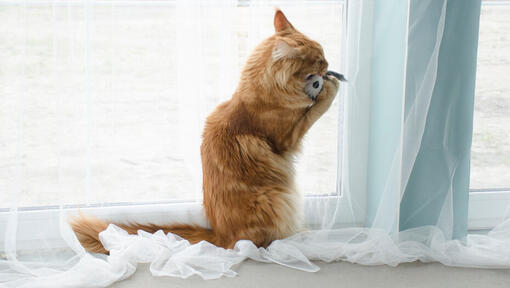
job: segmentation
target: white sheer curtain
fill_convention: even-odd
[[[200,161],[198,151],[202,121],[217,103],[229,97],[235,84],[243,55],[263,37],[271,34],[272,2],[237,2],[165,1],[137,2],[103,2],[87,1],[80,4],[56,1],[49,8],[33,8],[28,1],[15,5],[16,12],[6,20],[17,25],[19,33],[8,34],[12,43],[24,43],[6,63],[19,74],[13,79],[3,79],[2,118],[3,153],[2,189],[7,192],[8,211],[2,212],[0,238],[4,253],[0,262],[0,286],[9,287],[65,287],[86,286],[103,287],[134,274],[137,263],[149,263],[153,276],[187,277],[195,275],[208,279],[237,275],[233,266],[247,258],[279,264],[309,272],[319,270],[310,260],[336,261],[341,260],[368,265],[386,264],[391,265],[414,261],[438,261],[447,265],[501,268],[510,268],[510,221],[503,222],[486,235],[471,235],[454,241],[454,188],[447,188],[436,223],[401,230],[402,205],[425,138],[429,112],[438,86],[441,57],[452,24],[446,24],[457,1],[366,1],[349,1],[348,10],[338,2],[280,4],[294,25],[320,42],[327,43],[329,38],[346,30],[343,63],[340,54],[341,42],[324,47],[333,69],[345,73],[349,82],[343,87],[335,104],[309,135],[299,170],[309,172],[298,185],[307,193],[314,192],[305,201],[308,225],[320,228],[274,242],[266,249],[258,249],[249,241],[239,241],[234,250],[225,250],[204,242],[193,245],[171,234],[162,233],[130,235],[112,224],[99,236],[111,255],[90,255],[85,252],[66,223],[66,217],[76,211],[67,204],[156,201],[181,198],[178,203],[160,202],[143,205],[121,205],[101,204],[81,207],[88,213],[117,220],[182,221],[206,225],[199,202],[182,200],[200,198]],[[52,46],[32,52],[30,31],[42,25],[49,25]],[[341,23],[342,12],[346,13],[347,27],[316,29],[334,16]],[[43,73],[46,63],[28,58],[43,54],[52,59],[50,67],[68,68]],[[40,211],[18,207],[42,204],[59,207]],[[417,30],[422,40],[430,38],[423,50],[417,50]],[[454,166],[458,164],[453,149],[444,155]],[[53,116],[43,121],[35,118],[41,109]],[[52,92],[35,96],[36,88],[42,85]],[[29,25],[38,15],[46,19],[37,26]],[[320,3],[325,4],[331,14],[321,14]],[[267,26],[255,24],[260,18],[267,18]],[[342,145],[337,145],[338,131],[343,134]],[[335,161],[338,147],[344,161]],[[246,32],[233,29],[247,24]],[[52,181],[43,186],[39,177]],[[452,106],[447,111],[453,115],[456,107]],[[52,173],[53,177],[41,177],[43,173]],[[77,188],[73,176],[82,184]],[[335,182],[337,171],[343,175]],[[393,31],[390,36],[379,31]],[[29,60],[39,65],[26,65]],[[47,131],[35,127],[48,127]]]
[[[201,169],[199,150],[203,121],[216,105],[230,97],[234,90],[244,61],[255,45],[273,33],[272,21],[274,5],[279,4],[302,31],[322,43],[334,70],[340,71],[343,1],[321,1],[310,7],[308,1],[135,1],[60,1],[27,0],[23,1],[2,1],[0,11],[2,38],[0,45],[2,72],[0,76],[0,144],[2,148],[0,179],[0,286],[52,286],[57,282],[64,286],[103,286],[128,276],[136,265],[124,255],[116,261],[113,252],[107,262],[86,254],[74,237],[65,221],[78,210],[114,220],[164,223],[169,221],[190,222],[207,225],[201,207]],[[304,194],[315,194],[315,200],[308,208],[320,210],[330,197],[338,197],[338,154],[342,101],[338,98],[331,109],[310,133],[298,165],[299,185]],[[312,213],[313,223],[320,226],[325,215]],[[204,278],[219,277],[222,273],[211,275],[204,272]],[[339,29],[320,29],[328,25]],[[335,211],[334,205],[328,205],[330,211]]]

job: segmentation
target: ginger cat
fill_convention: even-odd
[[[274,240],[288,237],[303,229],[302,197],[295,188],[293,158],[299,150],[302,138],[309,129],[330,106],[338,90],[339,83],[334,77],[326,75],[328,64],[324,57],[321,45],[296,30],[281,11],[277,10],[274,17],[275,34],[258,45],[245,64],[238,87],[231,99],[219,105],[206,121],[201,148],[203,175],[203,204],[211,229],[187,224],[175,224],[163,226],[137,224],[117,225],[134,234],[140,229],[151,233],[161,230],[174,233],[194,243],[204,240],[225,248],[232,248],[238,240],[248,239],[258,246],[267,246]],[[83,246],[90,252],[108,253],[99,241],[98,233],[106,229],[108,223],[93,217],[83,215],[71,221],[72,227]],[[321,92],[314,98],[305,95],[305,82],[309,75],[323,76],[324,82]]]

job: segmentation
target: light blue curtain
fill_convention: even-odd
[[[480,9],[480,0],[448,0],[447,5],[437,67],[437,75],[427,115],[425,128],[419,151],[400,206],[400,230],[427,225],[438,225],[448,237],[463,238],[467,232],[469,185],[470,153],[472,134],[474,95]],[[427,68],[429,61],[424,61],[434,48],[437,28],[437,19],[441,17],[442,1],[417,1],[410,1],[410,21],[405,104],[406,115],[412,108],[418,89],[415,75],[421,76]],[[452,215],[444,216],[451,219],[441,219],[441,212],[452,209]],[[416,16],[423,17],[416,20]]]
[[[363,2],[372,5],[372,34],[368,52],[364,52],[371,60],[369,108],[367,176],[366,223],[368,227],[383,229],[391,233],[428,225],[438,226],[448,239],[464,237],[467,231],[467,214],[469,191],[469,164],[471,140],[479,17],[481,0],[376,0]]]

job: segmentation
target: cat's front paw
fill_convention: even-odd
[[[327,102],[331,103],[334,99],[336,95],[339,88],[339,82],[336,78],[332,76],[327,75],[323,77],[324,81],[323,82],[323,88],[322,90],[317,97],[317,102]]]

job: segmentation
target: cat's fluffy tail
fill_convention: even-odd
[[[162,225],[130,223],[128,224],[114,224],[125,230],[130,234],[136,234],[139,229],[151,233],[153,233],[159,230],[163,230],[165,234],[170,232],[178,235],[187,240],[193,244],[204,240],[216,245],[216,236],[213,230],[194,225],[184,224]],[[80,242],[87,251],[91,252],[107,254],[109,253],[103,246],[99,239],[99,233],[105,230],[110,223],[91,216],[80,214],[79,216],[70,220],[70,224]]]

